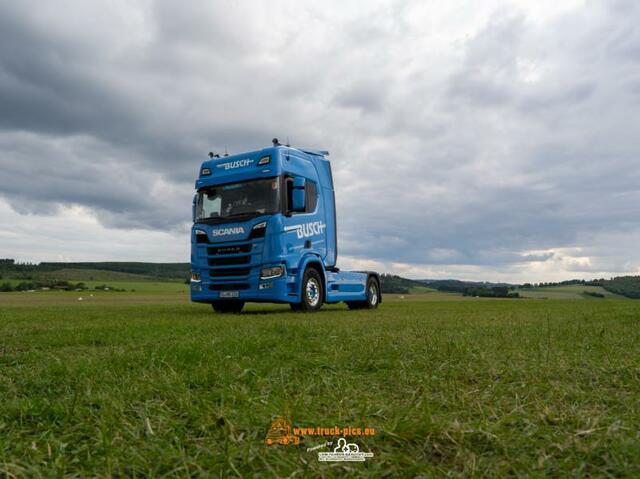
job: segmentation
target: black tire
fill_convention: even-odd
[[[367,295],[367,299],[363,301],[351,301],[346,303],[350,310],[359,309],[375,309],[378,307],[380,298],[380,289],[378,281],[373,277],[369,277],[367,281],[366,289]]]
[[[240,313],[244,306],[244,301],[221,301],[217,302],[213,302],[212,305],[213,310],[218,313]]]
[[[301,302],[297,304],[299,311],[306,312],[316,312],[321,308],[324,298],[323,282],[320,275],[316,269],[310,267],[305,270],[303,277],[301,296]]]

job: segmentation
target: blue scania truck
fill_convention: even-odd
[[[246,302],[290,303],[292,310],[310,312],[319,310],[323,303],[345,302],[352,309],[375,309],[381,302],[380,278],[376,272],[344,272],[336,267],[338,253],[334,189],[330,163],[326,158],[329,152],[283,146],[274,138],[272,147],[231,156],[220,157],[211,153],[200,169],[192,208],[193,224],[191,235],[191,301],[211,304],[216,312],[239,313]]]

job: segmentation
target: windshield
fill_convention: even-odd
[[[278,178],[270,178],[205,188],[198,192],[196,202],[196,222],[229,218],[239,216],[256,216],[262,214],[268,214],[277,212],[279,207],[279,183]]]

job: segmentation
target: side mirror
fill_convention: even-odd
[[[292,210],[296,212],[305,212],[305,185],[306,183],[305,178],[299,177],[295,177],[293,180],[292,203]]]
[[[197,198],[198,194],[194,195],[192,205],[192,222],[194,222],[195,224],[196,216],[196,204]]]

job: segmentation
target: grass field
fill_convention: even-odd
[[[250,305],[242,315],[214,315],[207,306],[190,304],[184,294],[160,289],[134,293],[100,293],[78,302],[81,292],[0,293],[0,476],[17,477],[95,476],[334,477],[533,476],[640,477],[640,302],[619,299],[538,301],[530,300],[485,300],[432,293],[404,298],[388,296],[378,311],[349,311],[342,305],[328,307],[316,315],[292,314],[286,306]],[[376,436],[351,439],[375,455],[364,463],[322,463],[307,448],[325,441],[317,437],[304,437],[300,446],[265,446],[264,439],[272,419],[284,415],[296,426],[357,426],[377,428]]]
[[[52,271],[41,271],[29,273],[24,273],[24,276],[43,281],[50,280],[80,282],[94,281],[102,283],[115,281],[142,282],[152,279],[141,275],[122,272],[92,269],[65,268]],[[15,281],[27,281],[24,279],[15,279]]]
[[[127,292],[158,293],[180,293],[184,295],[188,294],[189,289],[188,285],[181,283],[165,281],[155,281],[151,280],[147,281],[123,281],[119,280],[113,281],[95,281],[88,280],[82,281],[90,290],[79,292],[73,292],[72,295],[79,296],[86,296],[91,293],[96,293],[93,288],[105,285],[109,287],[121,290],[123,289]],[[14,286],[24,281],[24,280],[9,279],[0,281],[0,283],[7,282]],[[41,291],[34,292],[39,295],[44,293]],[[80,281],[70,281],[75,284]],[[110,294],[118,292],[113,290]],[[54,297],[50,299],[55,299],[59,297]],[[27,292],[26,294],[32,294]]]

